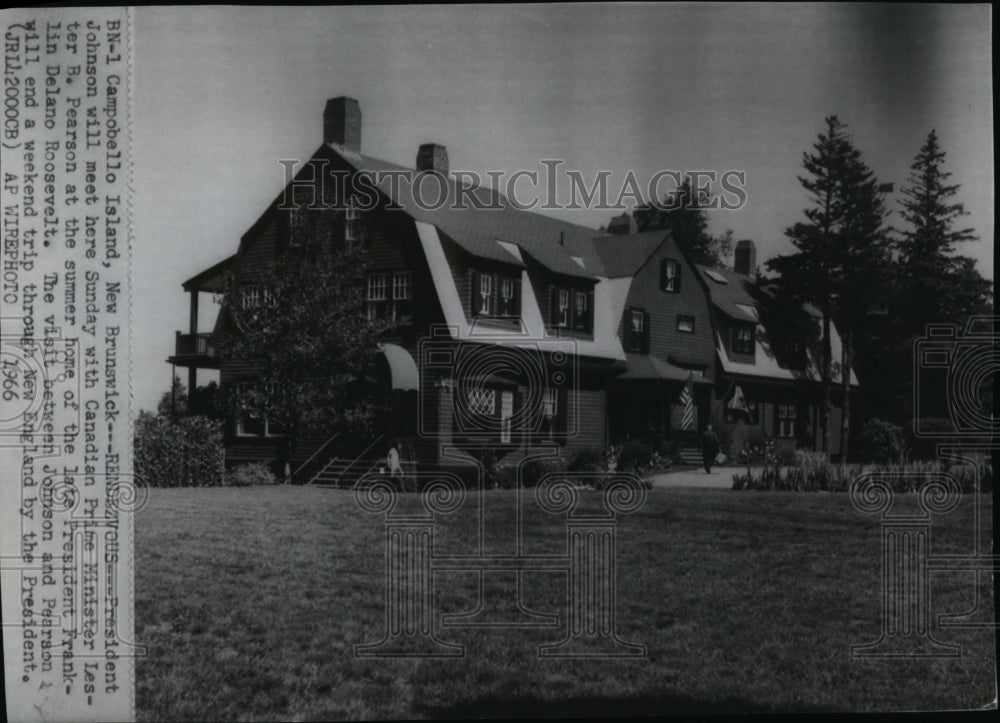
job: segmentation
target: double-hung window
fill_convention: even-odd
[[[625,342],[626,350],[635,353],[649,353],[650,325],[649,313],[640,308],[631,307],[626,310],[625,323]]]
[[[256,308],[261,305],[263,298],[263,291],[261,286],[253,284],[243,286],[242,291],[242,309],[249,309]]]
[[[357,240],[360,224],[360,214],[353,196],[347,203],[345,213],[345,218],[344,235],[345,241],[352,241]]]
[[[490,273],[478,271],[473,271],[471,275],[471,310],[473,315],[478,317],[499,318],[515,318],[520,316],[520,280],[501,273]]]
[[[733,351],[737,353],[746,354],[754,354],[754,345],[755,327],[749,324],[740,324],[734,328],[733,345]]]
[[[777,425],[776,436],[780,438],[790,438],[794,437],[794,432],[796,412],[795,406],[790,404],[779,404],[777,407]]]
[[[680,265],[678,261],[673,259],[663,259],[661,262],[661,269],[660,280],[661,290],[669,292],[676,293],[680,291]]]
[[[556,286],[551,286],[551,301],[550,312],[551,324],[560,328],[584,332],[591,332],[593,322],[593,308],[592,292],[585,290]]]
[[[375,273],[369,274],[367,280],[367,315],[369,320],[374,320],[385,317],[388,311],[389,291],[389,274],[384,272]]]

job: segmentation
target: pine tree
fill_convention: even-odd
[[[691,262],[723,269],[732,250],[732,231],[715,238],[708,232],[708,222],[705,209],[710,203],[704,192],[696,193],[689,178],[685,178],[680,188],[666,195],[662,202],[647,204],[635,210],[633,214],[639,232],[662,229],[671,229],[675,242]]]
[[[963,327],[971,316],[991,313],[992,283],[977,272],[973,258],[956,254],[960,244],[977,241],[972,228],[958,228],[961,217],[968,215],[962,204],[955,201],[960,186],[949,181],[952,174],[945,169],[946,154],[942,149],[935,131],[931,130],[913,162],[907,183],[901,190],[900,214],[906,225],[897,238],[898,265],[890,317],[897,320],[891,334],[894,347],[891,354],[899,371],[894,380],[895,396],[905,404],[898,421],[910,421],[915,410],[911,407],[913,396],[913,341],[925,335],[927,323],[951,323]]]
[[[830,337],[832,317],[835,235],[843,221],[844,213],[840,191],[841,179],[846,169],[849,146],[845,127],[835,115],[826,119],[826,129],[813,145],[814,153],[803,153],[803,166],[809,175],[798,177],[799,181],[808,194],[813,205],[803,211],[808,223],[799,222],[784,231],[799,252],[791,255],[775,257],[767,262],[768,268],[780,274],[782,283],[790,297],[814,302],[822,314],[821,382],[823,391],[821,416],[822,452],[829,449],[829,421],[832,405],[832,352]]]
[[[960,243],[978,240],[972,228],[955,229],[958,220],[967,214],[962,204],[954,201],[960,185],[948,183],[952,174],[944,169],[946,153],[941,149],[935,130],[931,130],[913,163],[907,185],[903,187],[900,215],[909,226],[898,239],[900,268],[899,309],[904,319],[904,332],[910,337],[922,334],[926,323],[933,321],[963,323],[970,314],[983,313],[989,302],[991,283],[975,272],[972,259],[954,254]]]
[[[849,138],[846,125],[835,116],[826,118],[826,130],[819,135],[811,153],[803,153],[803,166],[808,175],[798,177],[812,204],[803,211],[807,220],[785,230],[798,252],[773,259],[766,266],[780,274],[784,290],[790,297],[815,304],[822,314],[821,380],[823,399],[821,422],[823,452],[829,451],[829,422],[832,406],[833,365],[831,339],[832,324],[835,320],[842,333],[842,352],[840,362],[842,396],[844,405],[841,432],[841,461],[846,457],[850,415],[850,371],[853,359],[854,338],[877,294],[880,273],[889,259],[889,244],[884,222],[887,213],[884,207],[884,195],[889,187],[879,183]]]

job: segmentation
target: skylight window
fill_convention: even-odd
[[[728,283],[727,279],[717,272],[713,270],[709,269],[705,269],[705,273],[714,281],[720,284],[726,285]]]

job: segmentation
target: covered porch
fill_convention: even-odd
[[[710,421],[712,379],[708,379],[703,368],[685,366],[649,355],[628,354],[628,367],[625,373],[616,378],[609,389],[608,398],[609,437],[612,443],[619,443],[629,440],[643,440],[657,447],[664,446],[674,449],[683,455],[697,453],[700,448],[700,432],[703,426]],[[690,404],[686,400],[685,387],[690,391]]]

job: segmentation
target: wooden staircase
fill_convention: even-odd
[[[686,448],[679,451],[677,461],[683,464],[700,466],[703,462],[701,451],[698,449]]]

